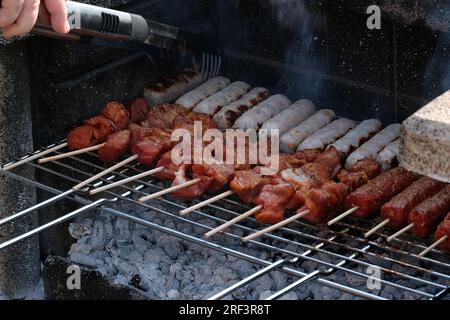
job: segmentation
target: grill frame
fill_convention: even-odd
[[[361,298],[370,299],[386,299],[373,293],[345,284],[335,282],[330,276],[337,272],[354,275],[367,280],[372,277],[368,274],[358,271],[353,265],[369,267],[378,266],[384,274],[409,280],[408,284],[416,282],[433,288],[433,293],[394,283],[394,281],[381,279],[383,285],[397,288],[403,291],[418,295],[423,299],[440,299],[446,297],[450,291],[450,275],[428,269],[419,264],[429,265],[450,270],[450,256],[436,249],[432,251],[433,258],[417,256],[427,246],[413,239],[395,239],[392,246],[384,241],[389,236],[382,231],[377,231],[369,240],[361,236],[377,222],[352,219],[353,224],[347,219],[337,223],[335,228],[323,230],[317,226],[297,221],[257,239],[250,241],[242,246],[256,246],[263,250],[267,250],[277,260],[273,262],[256,257],[229,247],[221,238],[239,239],[238,230],[246,234],[256,232],[261,224],[251,217],[228,229],[221,235],[206,239],[194,234],[186,234],[177,230],[137,217],[112,207],[111,202],[126,201],[202,229],[203,233],[213,228],[200,222],[198,218],[222,223],[239,214],[238,207],[245,211],[250,207],[231,199],[222,199],[223,208],[214,203],[183,217],[177,213],[190,205],[183,201],[174,201],[166,196],[144,203],[139,203],[133,199],[149,194],[145,189],[151,188],[153,192],[164,187],[154,183],[158,179],[136,180],[137,186],[120,186],[102,193],[103,197],[88,199],[85,192],[69,193],[36,180],[29,179],[11,171],[15,167],[23,165],[32,166],[35,171],[41,170],[74,185],[94,175],[92,171],[108,169],[100,163],[96,154],[91,152],[52,162],[51,166],[59,170],[35,163],[34,160],[46,154],[58,154],[62,151],[58,147],[66,143],[66,139],[57,143],[47,146],[1,166],[1,173],[19,181],[60,196],[56,201],[67,199],[75,201],[83,206],[67,215],[75,213],[72,218],[93,207],[100,209],[104,212],[120,217],[181,239],[243,259],[263,267],[254,274],[209,299],[219,299],[246,285],[260,276],[275,270],[284,272],[299,279],[281,291],[285,293],[308,281],[316,281],[321,284]],[[88,187],[98,187],[115,179],[120,179],[145,171],[144,166],[134,161],[127,165],[92,184]],[[299,262],[310,261],[318,266],[313,272],[303,271]],[[287,250],[278,245],[279,242],[295,246],[304,252]],[[320,254],[338,260],[335,264],[321,259]],[[211,214],[210,210],[220,211],[221,215],[227,214],[227,219]],[[405,269],[400,271],[380,265],[391,264]],[[367,260],[367,255],[374,259],[380,259],[381,263],[377,265]],[[347,245],[342,240],[358,243],[358,246]],[[420,276],[409,275],[407,270],[416,271]],[[326,238],[320,234],[324,232],[332,236]],[[435,281],[427,280],[428,277],[438,277]],[[65,170],[71,173],[74,177],[68,176]],[[126,192],[117,192],[118,187]],[[278,297],[276,293],[268,299]],[[408,262],[411,258],[418,263]],[[84,171],[86,165],[91,171]],[[416,253],[409,251],[412,247]],[[280,254],[283,258],[277,259]]]

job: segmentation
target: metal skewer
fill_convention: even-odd
[[[65,158],[80,154],[86,153],[92,151],[98,150],[99,149],[105,145],[105,143],[101,143],[103,144],[100,144],[85,148],[63,153],[57,155],[39,159],[38,162],[40,164],[48,162]]]
[[[280,222],[270,226],[262,230],[258,231],[243,238],[242,239],[243,242],[246,242],[252,240],[265,234],[280,228],[294,221],[299,219],[304,216],[310,213],[309,209],[301,212],[295,215]]]

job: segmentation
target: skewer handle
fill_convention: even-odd
[[[76,185],[71,189],[75,190],[78,190],[89,184],[94,181],[104,176],[129,163],[133,161],[139,157],[138,155],[134,155],[120,162],[101,172],[84,181],[83,181]]]
[[[105,143],[104,143],[86,148],[76,150],[65,153],[60,154],[53,156],[39,159],[38,162],[40,164],[65,158],[80,154],[86,153],[92,151],[98,150],[99,149],[105,145]]]
[[[248,217],[261,210],[264,207],[261,205],[259,205],[255,207],[238,216],[231,220],[223,224],[216,228],[211,230],[204,235],[205,238],[208,238],[220,232],[221,232],[231,226],[238,223],[239,221],[243,220]]]
[[[161,196],[178,190],[192,185],[197,183],[201,181],[201,178],[196,178],[196,179],[188,181],[185,183],[179,185],[173,186],[155,193],[142,197],[137,201],[141,203],[142,203],[148,200],[160,197]]]
[[[386,219],[368,231],[364,234],[364,237],[367,238],[382,228],[390,222],[390,219],[388,218]]]
[[[222,193],[211,198],[194,205],[188,208],[184,209],[180,211],[180,215],[184,216],[185,215],[214,202],[227,197],[235,193],[231,190],[229,190]]]
[[[265,234],[280,228],[296,220],[297,220],[306,215],[309,214],[310,210],[305,210],[291,217],[280,222],[270,226],[264,229],[249,235],[243,238],[242,241],[245,242],[252,240]]]
[[[419,254],[420,257],[422,257],[429,253],[432,250],[438,246],[443,242],[447,240],[448,236],[446,235],[436,241],[431,245],[420,253]]]
[[[389,242],[394,239],[398,237],[412,228],[415,225],[412,223],[408,225],[395,233],[387,238],[388,243]]]
[[[330,226],[339,221],[343,219],[348,216],[360,208],[356,206],[352,208],[351,208],[340,215],[331,220],[326,224],[329,226]]]
[[[94,189],[89,192],[90,195],[92,195],[108,190],[117,186],[123,185],[129,182],[134,181],[139,179],[156,173],[161,171],[165,168],[163,167],[158,167],[156,168],[139,174],[120,180],[110,184],[105,185],[101,187]]]

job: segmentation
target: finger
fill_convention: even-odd
[[[50,15],[47,10],[45,6],[45,3],[42,1],[40,4],[39,10],[38,19],[39,22],[44,24],[49,25],[51,24],[50,19]]]
[[[8,38],[19,35],[27,33],[32,29],[37,19],[38,14],[39,10],[39,6],[40,0],[25,0],[23,8],[21,12],[14,23],[8,26],[3,29],[3,35]]]
[[[67,8],[64,0],[45,0],[45,4],[46,8],[50,15],[51,24],[53,29],[57,32],[64,33],[69,33],[70,29],[68,21]]]
[[[2,0],[1,2],[0,15],[0,27],[6,27],[14,23],[22,10],[24,2],[24,0]]]

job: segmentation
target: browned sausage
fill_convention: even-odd
[[[448,237],[439,245],[439,249],[440,248],[449,252],[450,252],[450,213],[448,213],[445,219],[438,227],[438,228],[435,233],[435,239],[436,241],[440,239],[445,236]]]
[[[408,218],[408,223],[413,223],[414,225],[411,231],[415,236],[422,237],[426,237],[430,235],[444,218],[447,213],[450,209],[450,185],[448,185],[432,197],[422,202],[411,211]]]
[[[356,206],[360,208],[353,213],[355,216],[363,218],[375,214],[380,207],[394,196],[402,191],[414,181],[413,175],[405,169],[400,167],[397,167],[380,175],[359,188],[347,196],[345,200],[345,206],[349,209]]]
[[[434,195],[446,185],[446,184],[424,176],[413,183],[407,188],[381,207],[381,217],[384,219],[389,219],[389,227],[398,228],[404,227],[407,223],[409,214],[412,209],[426,199]]]

